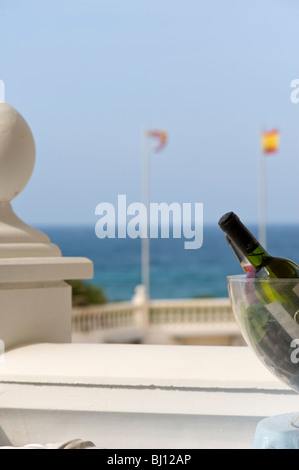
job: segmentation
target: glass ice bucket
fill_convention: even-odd
[[[266,280],[247,278],[243,275],[238,276],[229,276],[227,279],[229,296],[234,314],[246,343],[251,347],[262,362],[273,374],[297,392],[299,392],[299,279],[264,279]]]

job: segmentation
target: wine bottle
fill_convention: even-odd
[[[299,281],[295,285],[294,280],[299,278],[299,266],[291,260],[271,256],[258,241],[248,229],[240,220],[238,216],[232,212],[228,212],[221,217],[219,221],[219,226],[233,242],[241,253],[251,263],[254,268],[254,279],[258,279],[264,282],[253,283],[256,294],[273,319],[282,327],[289,332],[290,336],[294,338],[299,336],[299,326],[297,323],[297,319],[299,308]],[[272,282],[273,279],[278,279],[278,282]]]
[[[226,239],[228,243],[231,247],[237,258],[242,268],[246,274],[246,277],[250,278],[255,276],[254,275],[255,271],[253,266],[252,265],[247,259],[240,251],[235,244],[229,237],[230,236],[226,235]]]
[[[242,254],[251,263],[254,268],[254,278],[263,279],[269,279],[276,278],[280,279],[295,278],[299,278],[299,266],[291,260],[271,256],[241,221],[237,215],[232,212],[228,212],[221,217],[218,223],[220,227],[233,242]],[[295,288],[292,282],[289,287],[285,284],[283,289],[277,284],[274,288],[274,283],[265,283],[261,285],[259,290],[260,296],[264,295],[264,300],[261,296],[261,300],[268,301],[278,301],[286,306],[291,305],[295,313],[299,308],[299,282],[295,289],[296,293],[290,287]]]
[[[234,243],[242,254],[248,260],[255,270],[254,277],[259,278],[278,278],[282,279],[287,278],[299,278],[299,265],[290,260],[283,258],[274,257],[269,254],[248,229],[240,220],[236,214],[232,212],[228,212],[221,217],[218,223],[220,227]]]

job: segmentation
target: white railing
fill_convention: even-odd
[[[149,321],[151,325],[172,324],[176,324],[180,323],[187,324],[195,324],[200,325],[208,323],[221,323],[234,322],[234,318],[229,299],[222,298],[220,299],[209,299],[187,300],[156,300],[151,302],[149,306]]]
[[[182,338],[193,336],[211,336],[215,337],[230,336],[231,340],[224,344],[242,344],[242,340],[236,343],[236,337],[240,339],[239,330],[234,318],[229,299],[224,297],[217,299],[205,299],[153,300],[136,304],[132,302],[111,303],[97,306],[79,307],[73,308],[72,321],[72,328],[74,341],[82,336],[85,341],[89,337],[99,342],[112,341],[122,341],[122,337],[127,338],[131,337],[134,341],[145,342],[162,333],[168,337],[167,342],[182,342]]]
[[[96,306],[78,307],[73,307],[72,322],[73,331],[78,332],[88,332],[96,330],[108,330],[117,328],[130,328],[135,326],[135,313],[138,308],[129,302],[123,302],[121,303],[113,303]]]

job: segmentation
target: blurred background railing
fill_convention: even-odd
[[[136,302],[133,297],[132,302],[118,302],[98,305],[79,307],[73,307],[72,322],[73,342],[81,342],[81,340],[92,342],[117,342],[183,344],[243,345],[244,341],[241,336],[228,298],[186,299],[180,299],[176,300],[170,299],[143,301]]]

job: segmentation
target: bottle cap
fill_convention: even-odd
[[[232,240],[237,246],[244,254],[248,254],[255,250],[260,244],[248,229],[244,225],[240,220],[238,216],[233,212],[228,212],[221,217],[218,223],[220,227]]]

